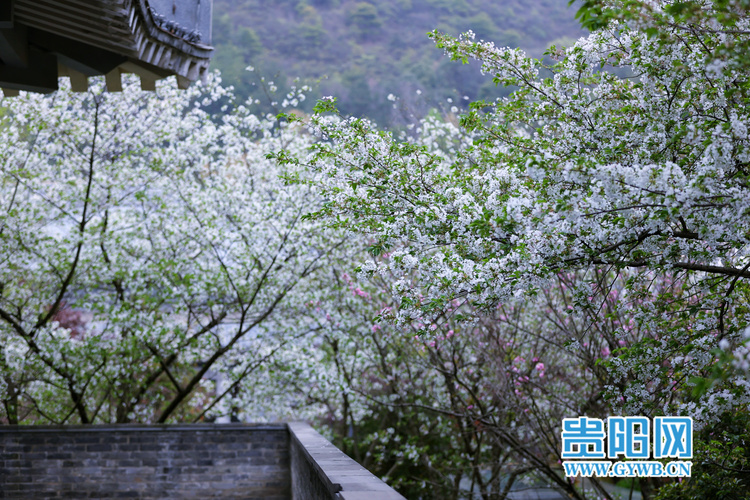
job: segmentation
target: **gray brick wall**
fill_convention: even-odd
[[[172,426],[0,427],[0,498],[30,500],[60,498],[90,499],[97,498],[186,499],[230,498],[236,499],[289,500],[291,495],[289,436],[286,425],[197,424],[188,426]]]

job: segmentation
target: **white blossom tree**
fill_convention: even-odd
[[[372,238],[371,252],[375,257],[361,265],[362,276],[396,276],[391,289],[398,302],[397,326],[422,324],[421,336],[435,341],[433,326],[443,317],[476,321],[478,316],[463,318],[454,300],[485,311],[549,293],[560,278],[576,272],[579,278],[571,292],[571,314],[583,321],[582,328],[570,330],[564,346],[576,351],[589,341],[585,335],[606,319],[597,315],[613,300],[618,316],[598,353],[607,375],[600,395],[610,403],[607,411],[629,415],[683,414],[694,417],[697,430],[725,425],[727,418],[747,421],[749,397],[747,346],[750,263],[749,123],[747,46],[750,39],[750,19],[746,2],[714,1],[585,2],[582,18],[597,30],[568,48],[550,48],[551,65],[528,57],[521,51],[474,40],[471,33],[457,39],[435,32],[432,38],[455,60],[477,59],[497,83],[519,89],[504,100],[474,103],[461,122],[474,143],[461,142],[444,155],[434,144],[454,141],[448,133],[410,142],[378,130],[364,120],[332,120],[324,113],[336,110],[332,100],[320,102],[313,123],[323,138],[311,156],[277,155],[287,165],[303,164],[321,173],[319,183],[329,201],[319,215],[335,227],[344,227]],[[725,467],[707,452],[720,474],[740,474],[749,457],[739,459],[740,468]],[[646,496],[659,482],[645,480],[641,488]],[[583,407],[578,405],[567,416],[578,416]],[[737,488],[748,489],[746,479]]]
[[[133,80],[121,94],[106,93],[100,81],[88,93],[76,94],[66,89],[49,96],[26,94],[1,101],[5,111],[0,132],[0,393],[2,400],[0,417],[7,423],[167,422],[193,420],[227,413],[223,399],[287,343],[309,331],[304,322],[292,321],[300,294],[339,243],[332,232],[302,216],[319,205],[321,199],[304,186],[285,184],[279,176],[293,173],[264,158],[268,151],[281,148],[305,151],[313,137],[272,118],[256,118],[240,106],[216,121],[202,109],[229,99],[216,77],[207,85],[179,92],[173,84],[161,85],[155,93],[141,93]]]
[[[572,414],[606,415],[607,405],[601,394],[610,377],[599,361],[617,341],[613,334],[624,315],[605,291],[595,294],[606,303],[598,313],[600,321],[586,331],[589,321],[568,314],[574,283],[585,276],[569,275],[533,300],[512,300],[489,312],[460,306],[460,312],[475,319],[470,325],[446,316],[428,327],[431,336],[418,335],[425,326],[416,321],[396,327],[389,321],[372,319],[398,307],[390,293],[388,280],[377,279],[363,284],[340,270],[338,289],[329,288],[309,305],[319,324],[317,335],[297,344],[277,357],[274,376],[244,391],[247,409],[261,414],[268,409],[257,409],[259,403],[288,414],[313,419],[326,426],[335,444],[409,497],[440,498],[503,498],[514,490],[551,484],[575,498],[588,498],[559,474],[560,447],[559,428],[561,419]],[[576,350],[567,349],[565,341],[577,333],[583,341]],[[633,331],[630,338],[637,338],[640,332]],[[597,496],[608,496],[604,489]]]
[[[459,126],[430,117],[408,135],[379,131],[367,121],[331,116],[334,100],[321,100],[307,128],[298,117],[258,119],[242,107],[222,108],[228,93],[215,82],[183,93],[162,86],[155,95],[90,93],[6,98],[0,128],[0,392],[4,422],[105,422],[193,420],[231,413],[244,417],[304,416],[328,423],[339,446],[414,497],[504,498],[515,483],[535,474],[575,498],[591,497],[560,474],[559,424],[563,417],[682,414],[696,419],[696,479],[674,485],[643,478],[639,486],[644,497],[681,498],[740,497],[747,492],[749,402],[750,204],[748,158],[750,19],[746,0],[620,2],[587,0],[579,13],[592,34],[568,48],[550,48],[547,63],[466,35],[457,40],[436,32],[431,36],[456,60],[477,59],[497,83],[518,88],[506,100],[474,103]],[[364,245],[370,253],[355,278],[346,273]],[[596,479],[594,496],[612,498]],[[204,109],[222,109],[224,118],[212,117]]]
[[[474,146],[465,148],[449,160],[417,144],[403,143],[363,122],[317,120],[321,131],[331,141],[319,143],[314,157],[302,160],[324,173],[321,184],[331,201],[321,213],[340,225],[356,228],[377,238],[372,253],[392,252],[386,264],[366,263],[361,270],[374,273],[386,265],[399,276],[414,276],[415,287],[403,280],[393,285],[408,316],[429,315],[430,310],[443,311],[449,301],[460,297],[474,304],[494,305],[515,296],[538,293],[561,271],[600,268],[626,274],[630,293],[655,276],[672,276],[700,298],[699,304],[678,303],[692,315],[690,332],[669,329],[667,337],[704,354],[724,340],[736,347],[747,324],[745,279],[750,278],[748,248],[749,223],[747,110],[744,104],[747,77],[743,67],[724,61],[712,49],[730,36],[744,37],[745,16],[738,21],[737,34],[675,28],[670,44],[620,23],[589,35],[567,50],[551,49],[560,62],[548,67],[515,49],[497,48],[490,42],[474,42],[470,36],[455,40],[435,32],[433,36],[455,59],[477,58],[498,83],[520,87],[509,98],[493,103],[474,103],[474,110],[463,118],[463,125],[476,134]],[[579,310],[593,306],[582,288],[575,305]],[[633,315],[637,321],[658,322],[656,315]],[[659,356],[666,357],[670,347],[663,343]],[[620,77],[610,67],[633,76]],[[550,77],[539,77],[540,70],[550,71]]]

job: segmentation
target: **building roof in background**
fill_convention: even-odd
[[[59,75],[69,77],[74,91],[86,91],[89,76],[106,75],[108,91],[121,91],[120,74],[134,73],[140,76],[143,90],[153,90],[156,80],[176,74],[179,87],[185,88],[193,81],[205,77],[213,50],[211,46],[211,0],[4,0],[0,5],[0,85],[5,95],[12,95],[19,90],[50,92],[56,90]]]

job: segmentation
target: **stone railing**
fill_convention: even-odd
[[[403,500],[403,497],[344,454],[307,425],[297,423],[266,425],[238,424],[74,426],[0,426],[0,497],[8,499],[92,498],[184,499],[233,498],[276,500]]]
[[[292,496],[293,500],[325,500],[329,499],[346,500],[405,500],[402,496],[355,461],[346,455],[306,424],[293,423],[288,425],[290,437]]]

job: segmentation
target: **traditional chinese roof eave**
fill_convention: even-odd
[[[195,80],[204,78],[214,49],[201,42],[199,34],[165,19],[154,11],[147,0],[12,0],[10,9],[0,5],[0,85],[8,95],[18,90],[45,92],[56,90],[58,76],[69,76],[74,90],[86,90],[88,76],[106,75],[109,90],[120,90],[120,74],[135,73],[140,75],[143,89],[153,89],[156,80],[176,74],[180,87],[185,87]],[[190,8],[189,1],[182,0],[180,8]],[[200,8],[200,0],[194,0],[195,4]],[[210,27],[210,2],[208,7]]]

